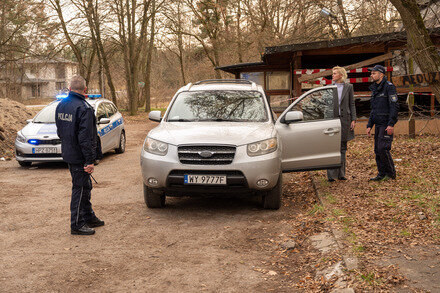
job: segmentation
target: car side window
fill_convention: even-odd
[[[97,119],[98,122],[101,118],[108,118],[105,107],[104,108],[104,103],[100,103],[98,106],[96,115]]]
[[[297,103],[290,111],[301,111],[303,114],[303,121],[309,121],[330,119],[334,119],[333,110],[333,89],[332,88],[328,89],[324,89],[313,92],[306,96]]]
[[[113,116],[116,112],[115,113],[113,106],[112,108],[112,104],[108,103],[102,103],[104,104],[107,111],[108,117],[109,117]]]
[[[116,112],[117,114],[118,110],[117,107],[112,103],[110,103],[111,106],[115,114]]]

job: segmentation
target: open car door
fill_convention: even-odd
[[[275,125],[281,141],[282,149],[282,168],[283,172],[314,170],[336,168],[341,166],[341,155],[340,151],[341,137],[341,124],[338,115],[334,115],[333,111],[333,92],[337,86],[327,86],[310,90],[302,95],[289,106],[279,117]]]

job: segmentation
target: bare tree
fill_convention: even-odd
[[[224,6],[227,5],[227,1],[223,0],[203,0],[199,1],[189,0],[185,0],[186,5],[190,8],[195,18],[194,23],[201,32],[197,34],[189,32],[184,32],[184,34],[192,36],[200,43],[207,57],[214,68],[220,66],[220,60],[222,37],[221,35],[225,28],[226,20],[221,17],[225,14],[221,14],[225,8]],[[221,78],[221,75],[219,71],[215,71],[216,78]]]
[[[59,21],[65,38],[67,43],[72,50],[79,65],[79,74],[85,78],[87,85],[90,80],[92,63],[95,56],[96,51],[96,47],[92,45],[90,46],[92,47],[91,51],[82,49],[80,47],[80,43],[85,44],[90,42],[85,41],[84,36],[80,37],[78,42],[75,42],[72,37],[72,34],[69,30],[63,14],[63,9],[61,5],[60,0],[49,0],[49,2],[58,15]],[[79,25],[75,28],[78,30],[81,25]]]
[[[151,81],[152,59],[152,53],[153,53],[156,30],[155,26],[156,24],[156,19],[157,11],[156,0],[152,0],[152,9],[150,21],[150,26],[149,39],[145,39],[146,43],[143,47],[144,51],[142,55],[142,63],[144,68],[143,81],[143,85],[142,97],[140,105],[145,105],[145,112],[149,112],[151,109],[150,105],[151,103]],[[160,7],[163,2],[159,4],[159,8]]]
[[[140,77],[141,60],[140,55],[145,51],[141,48],[147,44],[146,38],[148,37],[148,23],[153,14],[151,6],[153,0],[145,0],[138,2],[135,0],[112,0],[112,7],[113,11],[117,17],[119,26],[118,35],[119,37],[118,42],[123,53],[127,92],[129,101],[129,110],[131,115],[135,115],[137,113],[138,105],[138,85]]]
[[[50,22],[45,9],[45,4],[40,0],[4,0],[0,2],[0,81],[4,84],[0,90],[0,94],[16,99],[21,96],[21,87],[25,73],[23,69],[25,60],[31,57],[36,57],[48,55],[55,51],[52,40],[49,36],[53,35],[54,27]]]
[[[440,70],[440,57],[436,47],[435,47],[425,26],[418,6],[416,0],[390,0],[399,12],[407,34],[408,46],[408,50],[411,56],[418,65],[421,70],[426,73],[431,72],[436,72]],[[436,99],[440,102],[440,82],[432,82],[431,87],[436,96]]]
[[[99,67],[98,73],[100,88],[102,84],[102,67],[104,68],[104,72],[106,76],[108,85],[110,90],[111,100],[117,105],[116,92],[111,73],[108,59],[108,55],[104,47],[102,37],[101,19],[102,15],[104,15],[109,12],[105,10],[100,10],[99,4],[99,0],[72,0],[72,2],[83,14],[87,21],[89,28],[92,42],[94,47],[97,52]],[[101,87],[101,93],[103,90]]]
[[[182,0],[178,0],[171,3],[170,2],[164,14],[166,18],[166,23],[165,25],[168,31],[165,33],[168,35],[172,35],[176,38],[173,40],[169,40],[169,37],[165,37],[164,47],[166,48],[177,57],[179,61],[180,71],[181,78],[182,84],[187,84],[186,79],[184,59],[185,59],[184,44],[184,19],[186,15],[184,9]],[[170,44],[167,42],[170,41]]]

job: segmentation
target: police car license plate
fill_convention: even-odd
[[[193,174],[193,175],[186,174],[185,176],[184,174],[184,183],[187,184],[192,184],[211,185],[225,185],[227,184],[226,175],[197,175]]]
[[[42,147],[38,148],[32,148],[32,153],[35,154],[43,154],[52,153],[56,154],[57,152],[57,148],[55,147]]]

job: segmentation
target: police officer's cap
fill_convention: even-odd
[[[376,64],[378,65],[376,65],[372,68],[367,69],[370,71],[377,71],[383,73],[384,75],[386,71],[384,66],[380,65]]]

